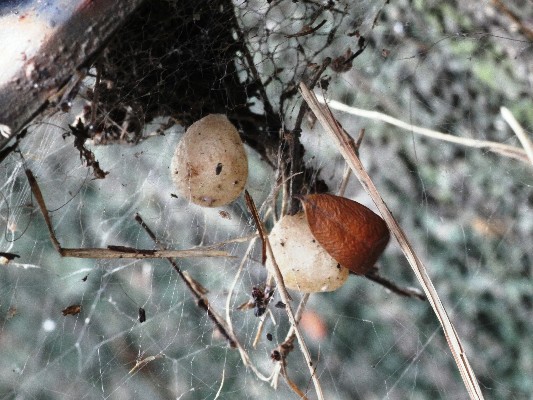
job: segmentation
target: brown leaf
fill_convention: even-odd
[[[62,310],[62,312],[64,316],[69,315],[76,315],[80,313],[81,311],[81,305],[72,305]]]
[[[384,221],[376,214],[366,207],[352,200],[328,194],[313,194],[299,198],[302,202],[312,234],[321,245],[336,261],[356,274],[365,275],[373,266],[384,250],[390,238],[390,234]]]

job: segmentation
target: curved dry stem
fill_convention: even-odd
[[[510,110],[505,107],[501,107],[500,111],[504,119],[510,126],[521,143],[530,161],[533,165],[533,143],[529,138],[526,132],[518,122],[510,111]]]
[[[383,113],[375,111],[366,110],[349,106],[338,101],[332,100],[316,99],[323,104],[327,103],[329,107],[349,114],[380,121],[393,125],[405,130],[435,139],[457,144],[464,146],[489,150],[489,151],[511,158],[527,163],[531,162],[530,161],[525,151],[517,147],[503,144],[496,142],[460,137],[413,125],[405,122]]]

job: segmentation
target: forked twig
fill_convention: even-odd
[[[122,246],[111,246],[107,249],[74,249],[62,248],[53,231],[51,220],[46,208],[45,202],[37,182],[31,170],[27,169],[25,171],[33,194],[38,204],[46,223],[52,243],[60,255],[64,257],[103,258],[166,258],[174,268],[196,299],[199,307],[205,310],[207,314],[217,327],[221,333],[228,341],[231,347],[237,347],[236,340],[233,334],[228,333],[225,321],[212,310],[207,299],[202,292],[199,285],[187,274],[183,272],[171,257],[182,257],[186,254],[195,256],[209,254],[214,254],[211,250],[207,251],[202,249],[200,253],[190,250],[182,251],[168,251],[164,249],[154,250],[143,250],[130,248]],[[138,213],[134,219],[144,228],[155,243],[161,248],[154,233],[144,222]]]
[[[209,257],[232,257],[232,255],[226,251],[213,249],[213,245],[203,248],[196,248],[184,250],[165,250],[139,249],[123,246],[115,246],[111,245],[106,248],[63,248],[60,244],[53,229],[51,219],[46,207],[45,201],[36,179],[31,170],[25,168],[25,172],[30,185],[31,190],[37,202],[46,224],[52,244],[58,253],[63,257],[102,259],[114,259],[131,258],[140,259],[173,257],[174,258]]]
[[[285,286],[283,277],[277,264],[267,235],[252,198],[249,193],[245,190],[245,197],[247,205],[252,215],[264,246],[271,261],[273,269],[275,281],[282,300],[285,304],[285,309],[292,327],[298,340],[301,351],[303,355],[310,373],[318,398],[323,400],[324,397],[320,383],[316,374],[316,368],[313,364],[309,350],[297,325],[298,323],[295,317],[295,315],[290,304],[291,298]]]
[[[500,111],[504,119],[509,125],[512,129],[522,145],[530,161],[533,165],[533,144],[531,140],[528,136],[526,132],[518,122],[513,115],[510,110],[505,107],[501,107]]]
[[[434,311],[442,327],[452,354],[462,377],[463,381],[471,399],[484,399],[474,372],[471,367],[456,331],[436,291],[424,265],[413,249],[405,234],[391,213],[364,167],[361,161],[351,149],[347,135],[340,129],[336,120],[329,109],[322,106],[314,93],[309,90],[304,84],[300,84],[300,90],[305,100],[325,130],[332,138],[338,147],[340,152],[350,166],[365,190],[371,197],[391,231],[399,243],[414,272],[423,288]]]
[[[62,247],[57,239],[53,229],[51,219],[39,186],[31,170],[27,169],[25,171],[31,190],[37,202],[46,224],[51,241],[58,253],[64,257],[105,258],[166,258],[178,274],[197,301],[197,305],[202,308],[228,342],[230,346],[238,349],[244,364],[252,370],[258,378],[264,381],[270,381],[272,377],[263,375],[252,362],[248,354],[233,332],[227,325],[223,318],[211,307],[199,284],[185,272],[181,270],[171,257],[211,257],[215,256],[232,257],[229,253],[213,249],[221,245],[232,242],[239,242],[254,239],[256,235],[249,237],[230,240],[226,242],[189,250],[169,250],[163,249],[156,236],[137,213],[135,220],[142,226],[159,248],[155,250],[147,250],[135,249],[122,246],[111,246],[107,249],[71,249]],[[152,356],[138,362],[131,371],[132,373],[149,362],[161,356]]]

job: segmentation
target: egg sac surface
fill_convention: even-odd
[[[217,207],[230,203],[238,197],[245,186],[248,174],[248,162],[244,147],[236,128],[224,114],[211,114],[190,125],[177,147],[172,160],[172,178],[179,193],[195,204],[208,207]]]

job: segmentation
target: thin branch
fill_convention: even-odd
[[[271,261],[273,269],[275,281],[282,300],[285,304],[285,308],[290,322],[293,328],[299,343],[300,348],[310,372],[311,376],[318,398],[323,400],[324,397],[320,383],[316,374],[309,350],[300,331],[297,326],[297,320],[290,304],[291,298],[285,286],[283,278],[274,256],[268,237],[265,233],[265,228],[257,213],[255,205],[249,193],[245,189],[245,196],[248,207],[254,219],[257,228],[260,233],[261,238],[266,247],[268,256]]]
[[[63,256],[62,249],[58,241],[52,228],[52,225],[50,217],[47,211],[43,196],[39,186],[31,170],[25,168],[25,172],[30,185],[31,190],[38,204],[45,221],[49,234],[51,241],[55,248],[61,256]]]
[[[518,138],[522,145],[530,161],[533,165],[533,143],[529,138],[526,132],[518,122],[510,111],[510,110],[505,107],[501,107],[500,111],[504,119],[509,125],[512,129]]]
[[[232,347],[236,347],[238,350],[244,365],[250,368],[261,381],[268,381],[272,378],[264,375],[260,372],[252,362],[247,352],[237,338],[232,329],[224,320],[209,304],[207,300],[200,291],[198,291],[195,284],[189,276],[181,270],[177,264],[171,259],[167,259],[176,271],[180,277],[185,283],[187,287],[198,301],[198,305],[204,309],[222,334],[229,342]],[[136,221],[142,226],[153,241],[160,247],[159,241],[151,229],[147,226],[139,215],[136,215]]]
[[[245,366],[249,367],[261,381],[268,381],[272,378],[264,375],[258,370],[252,362],[247,352],[237,338],[233,331],[224,320],[209,304],[207,300],[203,294],[197,290],[196,285],[188,275],[184,273],[172,259],[166,258],[184,282],[193,295],[198,301],[198,305],[206,311],[209,317],[215,324],[224,337],[229,341],[231,347],[237,348]],[[135,218],[138,223],[142,226],[153,241],[160,247],[161,247],[157,238],[152,230],[144,222],[138,213]]]
[[[396,283],[380,275],[377,268],[373,268],[369,273],[365,274],[365,277],[383,286],[394,293],[402,296],[409,297],[414,297],[424,301],[428,299],[419,289],[415,288],[407,288],[398,286]]]
[[[287,35],[284,37],[289,38],[301,37],[304,36],[309,35],[315,32],[323,26],[323,25],[328,21],[324,20],[314,27],[312,27],[309,25],[304,25],[304,27],[298,32],[294,34]]]
[[[360,160],[352,150],[350,144],[350,140],[339,126],[330,110],[321,106],[315,94],[308,89],[305,85],[301,83],[300,88],[302,95],[328,134],[332,137],[346,161],[350,166],[365,190],[371,197],[391,231],[396,238],[420,283],[442,327],[452,354],[457,365],[470,398],[478,400],[484,398],[474,372],[469,364],[466,354],[455,329],[439,297],[423,263],[414,251],[412,246],[385,203]]]
[[[298,325],[305,309],[308,300],[310,296],[310,293],[305,293],[302,297],[295,315],[295,319]],[[279,376],[282,372],[282,367],[281,363],[278,363],[275,368],[271,382],[271,387],[277,388],[278,384]],[[294,326],[291,326],[285,338],[284,343],[291,341],[295,335],[295,330]]]
[[[232,348],[237,347],[237,339],[229,330],[225,322],[210,306],[208,301],[194,280],[187,274],[185,274],[173,259],[166,257],[167,261],[169,262],[195,298],[198,306],[204,310],[216,326],[222,335],[226,338]],[[158,247],[162,247],[159,243],[154,233],[146,224],[140,215],[136,213],[135,219],[155,243]]]
[[[386,114],[380,112],[361,109],[349,106],[340,102],[333,100],[316,99],[321,104],[327,103],[330,108],[345,112],[349,114],[380,121],[393,125],[405,130],[435,139],[449,142],[469,147],[484,149],[508,157],[513,158],[526,163],[530,163],[525,151],[517,147],[503,144],[496,142],[460,137],[413,125],[400,120]]]
[[[136,259],[173,258],[213,257],[235,257],[226,251],[199,248],[195,249],[179,250],[163,250],[141,249],[132,248],[121,246],[109,246],[109,248],[62,248],[60,253],[62,257],[101,259]]]
[[[164,258],[170,257],[177,258],[208,257],[232,257],[232,255],[226,251],[213,249],[213,246],[195,248],[184,250],[165,250],[139,249],[123,246],[108,246],[108,248],[63,248],[60,244],[53,229],[51,219],[46,207],[45,201],[36,179],[31,170],[27,169],[25,171],[31,190],[37,202],[46,224],[51,241],[58,253],[63,257],[102,259],[121,259],[125,258],[130,259],[141,259]]]

